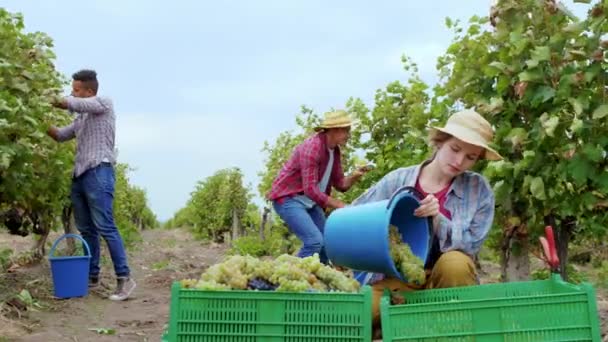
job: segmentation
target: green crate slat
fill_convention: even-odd
[[[403,292],[406,303],[401,305],[390,305],[390,299],[385,296],[381,302],[382,329],[384,341],[457,341],[493,342],[498,341],[523,342],[558,341],[600,341],[599,320],[594,289],[588,284],[575,285],[564,282],[555,274],[550,280],[505,283],[410,292]]]
[[[169,327],[166,337],[166,342],[196,342],[200,341],[211,342],[221,341],[282,342],[310,342],[314,341],[337,342],[368,342],[371,338],[371,288],[363,287],[360,293],[294,293],[259,291],[206,291],[181,288],[179,282],[174,282],[172,288]]]

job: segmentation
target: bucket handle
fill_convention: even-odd
[[[87,255],[85,256],[91,256],[91,253],[89,247],[87,243],[81,236],[77,234],[73,234],[69,233],[70,234],[65,234],[56,240],[52,246],[50,251],[49,253],[49,257],[53,257],[53,254],[56,248],[56,247],[60,241],[68,237],[76,238],[80,240],[84,245],[85,246],[87,251]]]
[[[403,186],[395,191],[391,197],[387,205],[387,209],[391,207],[392,203],[397,195],[405,191],[407,191],[416,197],[419,202],[423,199],[423,194],[414,187],[410,186]]]

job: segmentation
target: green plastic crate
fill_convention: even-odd
[[[206,291],[181,288],[179,282],[174,282],[172,286],[168,338],[168,342],[220,341],[285,342],[306,342],[319,341],[330,342],[363,341],[367,342],[371,340],[371,287],[364,286],[359,293],[296,293],[261,291]]]
[[[492,284],[464,287],[407,292],[403,293],[407,303],[400,305],[390,305],[390,298],[384,296],[381,301],[382,332],[384,341],[474,341],[478,342],[495,341],[531,342],[550,341],[600,341],[599,321],[594,288],[588,284],[575,285],[561,281],[560,275],[552,275],[551,279],[546,280]]]

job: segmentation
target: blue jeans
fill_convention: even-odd
[[[273,200],[273,206],[276,212],[287,225],[288,229],[302,241],[303,245],[297,255],[299,257],[307,257],[318,253],[321,262],[327,265],[328,259],[325,252],[323,235],[326,218],[323,210],[320,206],[316,205],[309,210],[299,201],[292,199],[286,199],[283,203],[279,203]]]
[[[113,213],[113,202],[115,183],[114,169],[110,163],[103,163],[98,166],[88,170],[78,177],[73,179],[71,193],[71,198],[74,210],[75,223],[83,238],[89,246],[91,253],[89,277],[98,277],[100,272],[99,262],[100,258],[100,235],[105,239],[114,265],[116,277],[128,277],[130,273],[125,250],[122,238],[114,222]]]

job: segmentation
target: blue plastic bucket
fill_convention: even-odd
[[[328,218],[325,225],[325,247],[327,255],[333,264],[350,268],[356,271],[364,271],[380,273],[403,280],[407,281],[397,269],[391,257],[389,247],[389,224],[397,226],[404,242],[410,245],[413,253],[426,263],[430,248],[432,224],[429,218],[421,218],[414,216],[413,212],[419,205],[419,194],[413,187],[404,187],[397,190],[390,199],[337,209]]]
[[[65,234],[56,240],[50,250],[49,258],[54,289],[54,296],[58,298],[63,298],[82,297],[88,295],[88,286],[89,268],[91,255],[89,247],[85,240],[80,235],[74,234]],[[68,237],[76,238],[81,240],[87,251],[87,255],[81,256],[67,256],[57,257],[53,255],[59,242]]]

